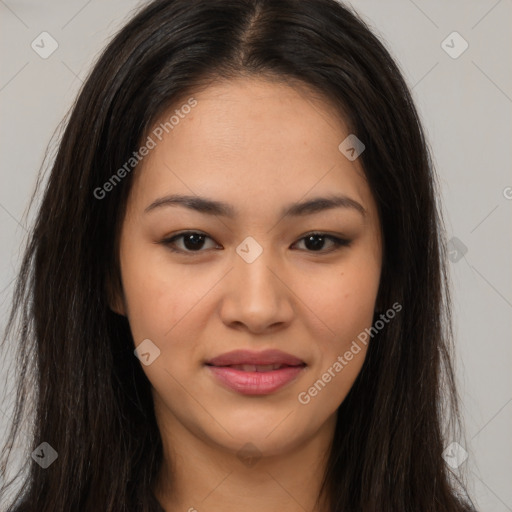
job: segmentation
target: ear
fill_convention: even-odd
[[[126,316],[126,306],[124,298],[124,294],[122,290],[122,286],[120,282],[113,282],[113,279],[109,278],[106,284],[106,289],[108,304],[110,309],[114,312],[122,316]]]

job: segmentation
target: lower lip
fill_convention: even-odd
[[[305,366],[291,366],[271,371],[263,372],[245,371],[234,369],[230,367],[225,367],[207,366],[216,378],[229,388],[239,393],[247,395],[265,395],[276,391],[295,379],[304,370]]]

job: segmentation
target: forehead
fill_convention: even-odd
[[[197,105],[186,117],[181,130],[172,130],[172,136],[178,137],[182,135],[190,140],[190,129],[197,136],[210,145],[210,149],[230,145],[230,149],[237,154],[266,149],[273,150],[277,149],[286,151],[288,158],[294,152],[300,152],[301,148],[297,144],[322,151],[333,143],[337,146],[340,133],[348,131],[345,122],[337,113],[333,105],[305,84],[296,83],[293,87],[286,83],[266,80],[261,78],[240,78],[235,80],[223,81],[214,84],[194,95]],[[255,143],[265,143],[265,148],[257,147]]]
[[[347,124],[333,105],[306,86],[293,86],[268,80],[244,78],[217,83],[189,96],[196,102],[194,108],[184,108],[188,100],[177,103],[156,122],[152,133],[160,127],[161,141],[153,135],[156,145],[138,168],[134,185],[136,197],[145,202],[155,198],[155,194],[176,193],[196,194],[216,198],[243,206],[256,203],[263,205],[296,201],[308,194],[316,195],[336,190],[364,203],[373,202],[361,165],[356,161],[349,161],[337,148],[349,134]]]

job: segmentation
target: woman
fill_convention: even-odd
[[[268,510],[361,511],[459,511],[470,510],[441,454],[452,440],[444,427],[456,425],[458,410],[450,359],[451,332],[442,220],[436,201],[436,182],[422,128],[406,84],[388,52],[356,15],[333,0],[210,0],[206,1],[156,0],[139,12],[109,44],[83,87],[64,132],[22,266],[7,334],[19,329],[20,382],[10,439],[19,435],[18,425],[26,412],[31,374],[36,380],[34,434],[26,482],[11,511]],[[4,447],[2,463],[6,467],[10,449]]]

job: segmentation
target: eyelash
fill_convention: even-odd
[[[320,236],[333,242],[334,248],[327,250],[311,251],[305,250],[312,254],[326,254],[337,251],[341,248],[350,246],[352,240],[344,239],[338,237],[320,232],[311,232],[302,237],[297,241],[301,241],[312,236]],[[196,231],[185,231],[173,236],[169,238],[163,239],[160,243],[166,246],[172,252],[190,255],[195,255],[206,251],[201,249],[196,251],[177,249],[171,245],[178,239],[191,234],[203,235],[207,238],[213,239],[204,233]]]

